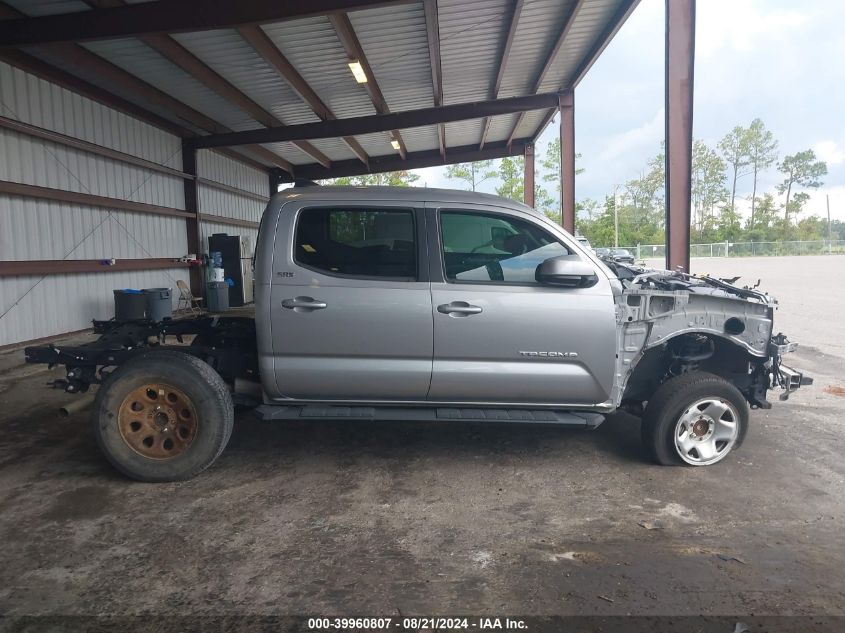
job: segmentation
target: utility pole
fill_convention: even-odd
[[[829,194],[827,194],[826,197],[827,214],[828,224],[828,251],[829,255],[832,254],[832,230],[830,212],[829,198]]]
[[[617,198],[617,193],[620,185],[615,185],[614,189],[614,247],[618,248],[619,244],[619,218]]]

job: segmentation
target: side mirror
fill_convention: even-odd
[[[598,282],[598,278],[592,265],[580,259],[574,255],[565,255],[547,259],[537,266],[535,273],[535,280],[541,284],[577,288],[585,288],[593,286]]]

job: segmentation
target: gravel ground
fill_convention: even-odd
[[[844,407],[845,341],[834,325],[845,304],[841,294],[845,259],[807,258],[694,262],[695,270],[763,278],[763,286],[782,300],[778,325],[807,346],[794,355],[794,364],[815,376],[817,383],[768,411],[755,411],[746,444],[719,466],[701,469],[653,467],[642,459],[637,418],[615,414],[596,432],[578,432],[546,427],[426,424],[260,423],[241,415],[227,450],[210,470],[188,483],[154,485],[132,483],[118,476],[95,450],[86,413],[61,420],[54,411],[68,396],[43,388],[49,373],[15,368],[8,355],[0,360],[0,539],[4,544],[0,574],[0,613],[8,614],[430,614],[435,613],[639,615],[845,615],[845,541],[843,537],[845,469],[838,441],[845,431]]]

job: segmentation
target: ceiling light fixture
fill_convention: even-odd
[[[358,60],[351,60],[347,63],[355,79],[359,83],[367,83],[368,79],[366,74],[361,64]]]
[[[400,150],[400,144],[398,140],[394,139],[392,139],[391,142],[391,146],[392,146],[394,150]]]

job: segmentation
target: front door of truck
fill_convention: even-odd
[[[429,387],[432,361],[433,329],[427,259],[422,204],[386,203],[378,204],[325,204],[318,206],[285,205],[275,242],[271,296],[273,365],[279,393],[288,398],[311,399],[402,401],[424,400]]]
[[[570,237],[527,212],[482,205],[431,205],[428,210],[434,328],[434,359],[429,401],[460,402],[588,405],[607,401],[612,390],[616,348],[615,307],[610,283],[605,273],[595,265],[597,282],[589,288],[571,288],[542,285],[535,280],[535,268],[545,259],[569,254],[590,261]]]

